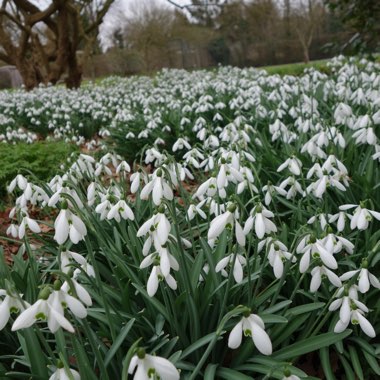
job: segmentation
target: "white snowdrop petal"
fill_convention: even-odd
[[[256,325],[252,327],[252,338],[254,343],[256,347],[262,354],[267,355],[271,355],[272,353],[272,344],[268,335],[260,326]]]
[[[321,284],[321,275],[319,269],[312,277],[312,279],[310,285],[310,291],[312,292],[316,292],[319,288]]]
[[[242,339],[242,321],[239,322],[239,323],[234,326],[229,335],[228,342],[228,347],[232,349],[236,349],[237,348],[241,345]]]
[[[346,330],[348,326],[349,322],[349,318],[347,321],[343,322],[342,320],[338,320],[334,328],[334,332],[336,333],[340,333]]]
[[[261,239],[264,237],[265,233],[265,225],[263,216],[261,213],[257,213],[255,217],[255,232],[258,238]]]
[[[154,366],[158,375],[159,375],[161,379],[170,380],[179,380],[180,378],[179,372],[173,364],[168,360],[164,358],[157,356],[155,356],[147,355]]]
[[[234,278],[237,283],[241,283],[243,279],[243,269],[241,264],[239,260],[237,259],[236,258],[233,270],[233,274]]]
[[[149,277],[147,284],[147,292],[150,297],[153,297],[157,291],[158,287],[158,280],[157,271],[157,267],[154,267]]]
[[[360,327],[366,335],[372,338],[374,338],[376,335],[375,331],[372,325],[371,324],[361,313],[357,312],[356,315],[358,319]]]
[[[69,295],[66,295],[65,300],[69,308],[73,313],[76,316],[81,319],[86,317],[87,315],[87,311],[86,309],[80,301],[73,297]]]
[[[69,224],[67,219],[65,210],[61,210],[56,220],[54,225],[55,229],[55,233],[54,238],[57,242],[58,244],[62,244],[66,241],[69,234]]]
[[[211,222],[209,231],[208,232],[208,240],[211,240],[217,238],[225,228],[227,224],[231,214],[230,212],[226,212],[218,216]]]
[[[364,268],[360,271],[358,285],[359,290],[361,293],[365,293],[369,290],[370,286],[370,283],[367,269]]]
[[[221,270],[225,268],[230,260],[230,256],[224,258],[219,261],[215,268],[215,272],[217,273],[221,271]]]
[[[244,247],[246,242],[246,238],[242,228],[238,221],[236,221],[235,224],[235,231],[236,237],[238,244]]]
[[[276,255],[274,262],[273,268],[274,270],[275,277],[278,279],[282,277],[284,269],[284,265],[282,259],[278,256],[280,255]]]

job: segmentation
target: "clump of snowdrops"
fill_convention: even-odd
[[[36,183],[18,174],[7,189],[15,194],[15,205],[10,214],[13,222],[8,229],[9,238],[21,242],[12,267],[2,264],[0,319],[6,355],[2,355],[2,371],[12,378],[24,375],[43,379],[150,378],[173,379],[219,378],[226,379],[314,379],[323,372],[326,378],[368,379],[379,375],[379,319],[380,199],[377,193],[380,177],[378,166],[379,152],[377,132],[380,121],[380,68],[364,60],[358,64],[338,58],[331,62],[334,74],[330,77],[312,70],[300,78],[271,76],[252,70],[221,68],[215,73],[163,72],[164,82],[176,83],[176,99],[171,99],[164,84],[146,104],[143,113],[183,110],[175,141],[170,145],[164,135],[176,126],[163,127],[158,117],[148,126],[140,125],[140,138],[133,132],[125,138],[143,140],[161,131],[163,137],[144,149],[140,158],[132,164],[117,154],[107,153],[98,160],[83,154],[61,175],[54,176],[49,183]],[[194,96],[188,92],[194,74],[198,79]],[[36,211],[50,215],[52,223],[33,216]],[[112,128],[121,128],[117,117]]]

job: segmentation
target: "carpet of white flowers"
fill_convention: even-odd
[[[97,85],[88,85],[77,91],[48,87],[29,92],[17,91],[0,93],[0,140],[4,143],[31,142],[42,136],[86,145],[86,152],[74,158],[47,183],[21,173],[7,187],[14,200],[7,232],[9,241],[17,241],[20,247],[11,265],[0,265],[0,373],[7,378],[60,379],[286,379],[374,379],[380,376],[380,289],[380,167],[380,65],[369,61],[339,57],[329,61],[330,75],[309,69],[301,77],[269,76],[262,70],[221,67],[213,71],[165,70],[153,78],[110,78]],[[90,139],[98,131],[98,139]]]

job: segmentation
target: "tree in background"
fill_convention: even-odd
[[[218,25],[218,36],[210,42],[209,49],[210,53],[216,62],[224,64],[232,63],[233,65],[243,66],[246,61],[246,54],[248,43],[250,37],[248,29],[248,21],[246,15],[246,5],[244,0],[235,0],[224,5],[216,21]]]
[[[149,70],[154,69],[155,60],[155,54],[158,50],[164,54],[167,47],[167,42],[170,37],[175,17],[175,13],[171,10],[158,4],[157,2],[149,0],[139,0],[134,2],[128,15],[125,15],[122,31],[125,46],[128,48],[138,52],[142,55],[143,62],[145,66],[145,70]]]
[[[276,54],[278,54],[278,41],[283,35],[280,10],[276,1],[274,0],[254,0],[254,1],[247,3],[247,9],[246,9],[248,25],[248,33],[250,37],[250,42],[260,48],[255,54],[255,56],[259,55],[263,56],[265,60],[274,61],[276,60]]]
[[[186,7],[187,11],[189,12],[191,16],[198,24],[209,27],[214,25],[214,22],[220,13],[224,4],[228,2],[225,0],[192,0],[190,5]]]
[[[298,40],[302,48],[304,62],[307,63],[310,61],[309,50],[315,34],[316,30],[321,26],[325,19],[326,12],[322,1],[318,0],[300,0],[298,6],[291,9],[291,20]]]
[[[355,32],[353,36],[342,48],[355,53],[373,53],[373,51],[380,48],[380,0],[325,0],[331,11],[342,20],[344,24]]]
[[[0,10],[0,59],[9,64],[16,66],[20,73],[27,89],[31,89],[41,83],[56,83],[66,73],[65,83],[70,89],[80,86],[82,75],[82,68],[77,56],[78,50],[85,45],[92,36],[97,35],[99,26],[114,0],[101,0],[97,1],[85,0],[53,0],[43,10],[32,1],[24,0],[2,0]]]

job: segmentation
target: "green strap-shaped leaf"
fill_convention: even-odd
[[[122,328],[119,334],[113,343],[110,349],[107,353],[105,357],[104,362],[105,367],[107,367],[110,362],[125,339],[133,325],[136,319],[132,319]]]
[[[308,338],[281,349],[273,354],[273,357],[279,360],[289,360],[305,354],[328,346],[347,337],[351,334],[352,330],[347,330],[343,332],[338,334],[332,332],[321,334],[317,336]]]

